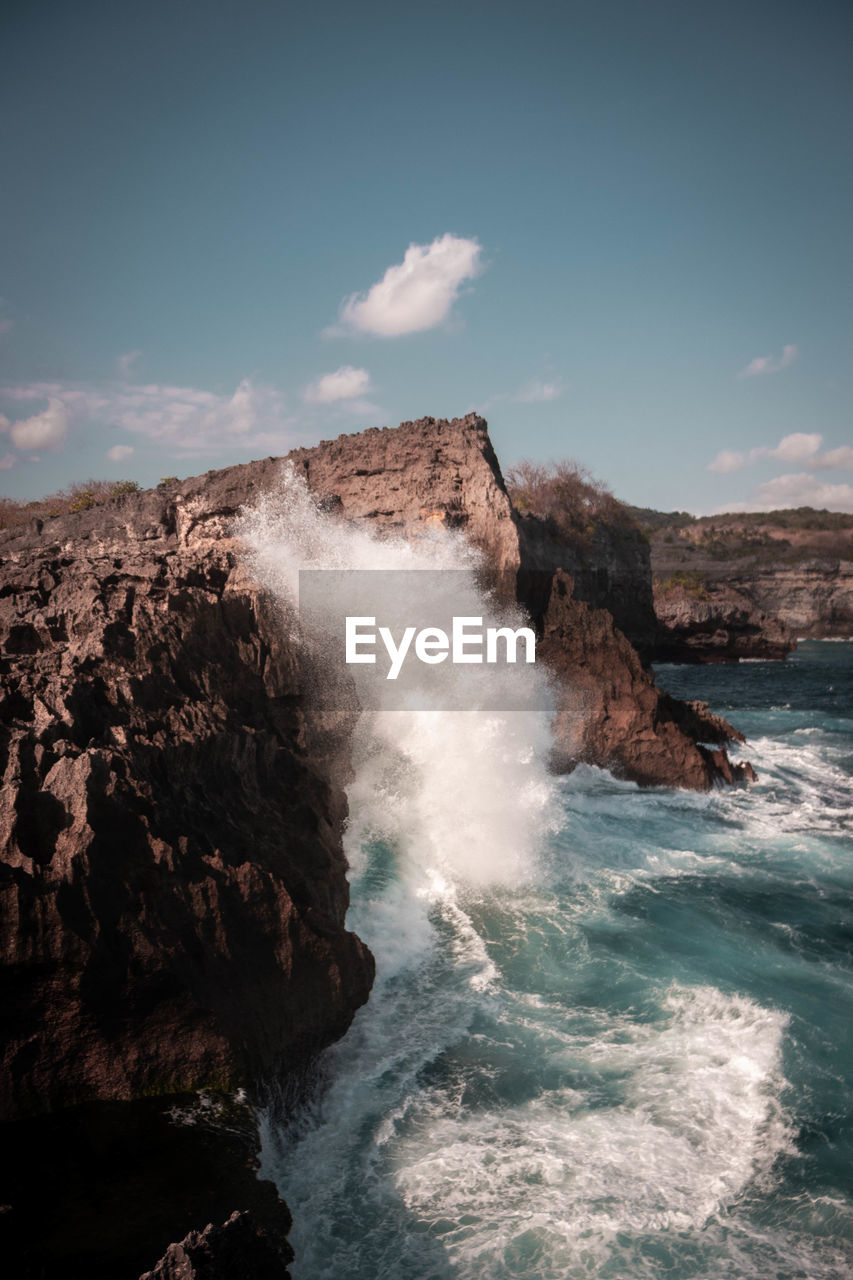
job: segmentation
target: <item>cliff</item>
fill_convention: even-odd
[[[670,785],[676,771],[680,785],[704,791],[720,780],[730,783],[754,780],[756,775],[749,764],[731,764],[723,746],[730,741],[744,742],[743,736],[723,719],[710,714],[705,703],[684,704],[661,691],[607,611],[591,609],[586,603],[574,599],[572,580],[562,571],[556,571],[539,654],[561,678],[561,696],[556,719],[554,766],[558,771],[570,770],[578,761],[603,766],[642,785]],[[714,750],[706,743],[718,744]]]
[[[562,535],[548,521],[516,511],[511,501],[483,418],[472,414],[450,421],[428,418],[402,424],[397,428],[371,429],[289,455],[313,491],[347,518],[363,522],[380,533],[409,532],[431,526],[460,529],[485,552],[491,565],[510,582],[509,590],[540,624],[547,606],[553,573],[560,568],[573,576],[576,596],[595,607],[609,609],[618,625],[634,644],[650,648],[656,632],[647,541],[637,529],[596,526],[582,539],[573,541]]]
[[[676,573],[667,579],[656,581],[654,598],[660,629],[655,649],[655,658],[664,661],[721,662],[736,661],[741,658],[784,659],[795,647],[796,635],[780,618],[759,608],[749,596],[726,583],[706,582]]]
[[[352,713],[319,711],[309,691],[323,677],[306,649],[290,640],[286,617],[247,572],[232,530],[240,508],[279,480],[281,461],[269,458],[0,534],[0,684],[3,784],[0,794],[3,1035],[0,1105],[18,1152],[45,1153],[63,1191],[55,1198],[41,1194],[38,1168],[3,1185],[12,1209],[0,1221],[36,1259],[31,1274],[135,1277],[147,1266],[156,1275],[212,1274],[213,1260],[251,1246],[259,1270],[285,1271],[287,1248],[257,1216],[263,1195],[230,1202],[221,1185],[197,1195],[170,1194],[149,1222],[159,1185],[153,1170],[172,1166],[178,1138],[162,1126],[167,1098],[207,1088],[217,1096],[306,1070],[317,1052],[343,1033],[372,985],[373,958],[344,924],[348,894],[341,840]],[[482,548],[494,575],[534,613],[543,649],[565,689],[554,765],[564,770],[585,759],[643,783],[703,787],[746,775],[696,741],[721,743],[738,735],[727,724],[663,695],[608,612],[576,599],[565,571],[576,551],[513,510],[483,420],[473,415],[450,422],[428,420],[332,441],[291,455],[331,517],[413,537],[436,524],[462,529]],[[85,1203],[99,1207],[118,1180],[118,1163],[150,1172],[123,1185],[140,1223],[113,1227],[91,1212],[68,1213],[69,1188],[86,1187]],[[218,1138],[201,1163],[236,1168]],[[144,1124],[135,1121],[142,1098],[154,1099]]]
[[[747,772],[733,770],[723,747],[710,755],[697,743],[709,741],[706,725],[675,711],[675,702],[658,689],[614,616],[626,620],[631,634],[651,643],[657,628],[653,613],[647,542],[636,530],[593,530],[580,552],[577,543],[560,535],[550,522],[516,512],[510,499],[483,419],[473,414],[449,421],[427,418],[392,429],[373,429],[293,453],[290,458],[329,511],[344,519],[367,524],[379,533],[415,537],[433,525],[463,530],[498,574],[504,590],[527,609],[544,640],[538,653],[558,674],[568,693],[558,724],[557,767],[565,771],[580,761],[596,763],[643,785],[672,785],[706,789],[718,781],[742,780]],[[558,628],[554,622],[553,600],[563,600]],[[572,572],[582,558],[582,591]],[[733,728],[725,740],[738,740]],[[605,599],[614,609],[600,607]]]
[[[340,835],[346,803],[335,766],[347,729],[310,712],[305,692],[312,675],[308,655],[286,643],[280,617],[240,566],[225,526],[231,514],[274,470],[264,465],[241,468],[238,491],[210,478],[57,520],[3,539],[4,577],[0,601],[4,775],[0,806],[3,936],[3,1064],[0,1104],[6,1116],[53,1109],[76,1101],[247,1084],[339,1037],[369,990],[373,963],[357,939],[343,928],[348,894]]]
[[[135,1277],[172,1242],[251,1205],[259,1197],[233,1178],[227,1195],[203,1187],[207,1164],[235,1168],[219,1139],[204,1156],[181,1166],[190,1189],[177,1187],[159,1212],[179,1138],[156,1114],[128,1131],[127,1109],[115,1111],[115,1100],[260,1085],[275,1073],[297,1070],[344,1031],[370,990],[374,964],[364,945],[343,927],[349,892],[341,843],[348,722],[313,712],[307,691],[314,677],[309,655],[287,642],[282,619],[241,567],[228,531],[234,511],[279,471],[267,462],[143,495],[4,535],[0,619],[3,787],[0,793],[2,983],[2,1119],[16,1119],[17,1149],[38,1152],[40,1167],[29,1180],[15,1161],[1,1224],[22,1250],[17,1274]],[[112,1202],[115,1184],[125,1186],[126,1202],[114,1220],[90,1208]],[[89,1212],[67,1213],[70,1188],[89,1187]],[[42,1158],[69,1173],[51,1198]],[[108,1134],[79,1162],[108,1107]],[[144,1137],[155,1126],[157,1150],[143,1160]]]
[[[655,655],[683,660],[719,661],[741,657],[784,657],[798,639],[853,636],[853,515],[803,508],[769,513],[741,513],[696,519],[681,513],[635,512],[635,516],[644,523],[651,543],[651,564],[655,586],[655,608],[664,627]]]

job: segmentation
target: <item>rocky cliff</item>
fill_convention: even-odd
[[[229,526],[238,506],[279,473],[277,466],[259,463],[4,535],[0,617],[3,788],[0,793],[2,962],[2,1065],[0,1105],[5,1120],[110,1100],[256,1085],[275,1073],[296,1069],[343,1032],[371,988],[373,958],[343,924],[349,896],[341,840],[348,722],[315,713],[307,692],[315,676],[309,654],[287,642],[282,618],[241,567]],[[188,1200],[186,1218],[168,1216],[169,1234],[147,1248],[159,1248],[246,1205]],[[74,1230],[57,1273],[41,1257],[34,1275],[68,1274],[91,1247]],[[38,1251],[59,1229],[48,1224],[55,1203],[41,1200],[42,1220],[26,1242]],[[27,1215],[24,1181],[11,1188],[12,1222]],[[112,1277],[133,1276],[129,1255],[113,1257]],[[47,1133],[31,1127],[19,1143],[45,1148]],[[169,1165],[171,1146],[164,1138],[158,1158]]]
[[[654,601],[660,628],[655,648],[655,657],[660,661],[729,662],[743,658],[784,659],[795,647],[796,635],[779,617],[758,607],[753,598],[725,583],[692,580],[676,574],[655,584]]]
[[[804,508],[788,511],[726,515],[696,519],[681,513],[634,512],[649,534],[656,609],[663,626],[656,655],[684,660],[716,661],[744,657],[784,657],[798,638],[850,637],[853,633],[853,515]]]
[[[490,564],[510,581],[510,591],[540,623],[547,606],[552,576],[558,568],[572,575],[577,598],[610,611],[618,625],[634,644],[650,648],[656,632],[647,541],[637,529],[596,526],[581,543],[562,536],[548,521],[517,511],[510,500],[484,418],[472,414],[450,421],[428,418],[401,424],[398,428],[371,429],[289,455],[315,492],[347,518],[366,523],[381,533],[408,532],[433,526],[459,529],[487,554]]]
[[[348,894],[341,840],[350,716],[318,711],[310,692],[321,674],[273,602],[247,574],[233,524],[241,506],[278,482],[282,463],[270,459],[217,472],[1,535],[0,631],[3,789],[0,794],[3,1035],[2,1115],[16,1124],[18,1150],[49,1150],[66,1187],[82,1182],[69,1158],[69,1134],[97,1132],[104,1106],[207,1088],[220,1093],[304,1069],[318,1050],[343,1033],[371,987],[373,959],[344,923]],[[426,420],[391,431],[370,431],[297,452],[291,458],[332,518],[416,537],[435,523],[463,530],[484,552],[492,571],[531,610],[565,692],[555,762],[560,769],[589,760],[640,782],[702,787],[737,778],[724,753],[696,745],[736,737],[730,726],[662,695],[610,614],[574,598],[559,543],[513,511],[482,418]],[[267,1257],[264,1229],[217,1193],[204,1209],[173,1196],[151,1237],[155,1275],[204,1274],[212,1256],[255,1239],[262,1262],[283,1271],[286,1249]],[[68,1274],[71,1259],[89,1258],[84,1274],[134,1278],[145,1267],[118,1242],[100,1272],[79,1242],[67,1214],[48,1229],[49,1206],[41,1203],[43,1221],[26,1239],[53,1241],[55,1269],[41,1254],[32,1275]],[[11,1223],[33,1221],[19,1197],[39,1195],[37,1177],[10,1186]],[[90,1161],[109,1183],[116,1146],[95,1142]],[[133,1125],[123,1158],[134,1160],[142,1138]],[[171,1140],[163,1137],[152,1160],[170,1163]],[[108,1111],[107,1132],[117,1134],[129,1123]],[[145,1208],[151,1182],[126,1193]]]
[[[379,533],[414,536],[435,525],[462,530],[483,552],[507,591],[526,608],[544,639],[539,654],[559,675],[570,695],[558,722],[557,767],[566,770],[581,760],[598,764],[642,785],[675,785],[704,789],[719,781],[741,780],[747,773],[732,770],[720,737],[708,738],[706,725],[674,711],[675,702],[660,692],[610,610],[594,606],[607,599],[632,632],[650,644],[655,632],[647,542],[636,532],[593,531],[582,554],[547,521],[519,514],[512,505],[483,419],[474,414],[449,421],[425,418],[393,429],[372,429],[291,454],[291,459],[328,510],[340,518],[368,524]],[[583,593],[571,572],[583,557]],[[710,755],[696,744],[716,741],[720,748]],[[554,622],[553,610],[556,599],[562,600],[559,628]],[[738,739],[733,729],[726,740]]]

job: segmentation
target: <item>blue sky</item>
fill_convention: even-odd
[[[156,483],[371,426],[482,410],[502,461],[573,457],[608,482],[618,496],[637,504],[699,511],[808,503],[853,511],[853,332],[851,4],[654,2],[285,4],[259,0],[154,0],[146,5],[6,0],[0,106],[4,184],[0,319],[0,493],[27,499],[93,475]]]

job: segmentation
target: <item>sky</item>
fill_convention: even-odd
[[[6,0],[0,19],[0,175],[0,494],[28,500],[89,477],[157,483],[375,426],[482,411],[502,464],[574,458],[632,504],[697,512],[809,505],[853,512],[853,147],[853,8],[848,1],[530,0],[526,3],[275,3],[270,0],[151,0],[143,6],[84,0]]]

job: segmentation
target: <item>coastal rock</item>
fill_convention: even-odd
[[[484,553],[507,593],[525,607],[543,638],[538,654],[568,685],[575,710],[571,732],[563,732],[562,759],[583,760],[610,768],[639,783],[705,788],[714,782],[747,776],[732,769],[722,745],[716,754],[697,746],[691,732],[697,720],[679,712],[675,701],[661,694],[630,641],[614,621],[614,610],[628,631],[650,647],[657,630],[653,607],[647,542],[632,530],[593,530],[584,554],[546,521],[514,511],[483,418],[472,414],[449,422],[427,418],[392,429],[368,430],[289,455],[316,495],[339,517],[366,524],[381,533],[416,537],[432,524],[461,529]],[[564,580],[581,558],[586,593],[581,600],[573,577],[570,603],[558,626],[552,611],[555,572]]]
[[[139,1280],[288,1280],[287,1263],[292,1260],[292,1250],[284,1255],[278,1245],[255,1220],[250,1211],[235,1211],[227,1221],[218,1227],[210,1223],[202,1232],[192,1231],[180,1242],[172,1244],[154,1268],[141,1276]]]
[[[654,599],[660,630],[655,648],[655,658],[660,661],[687,661],[708,663],[736,661],[741,658],[784,659],[796,646],[796,636],[780,618],[761,609],[746,595],[727,584],[684,584],[676,578],[655,586]]]
[[[385,534],[412,536],[436,526],[459,529],[485,553],[493,570],[507,579],[509,593],[521,602],[535,619],[542,620],[554,571],[561,567],[574,577],[578,598],[610,610],[622,630],[636,644],[650,648],[656,632],[647,540],[637,530],[596,525],[581,546],[559,535],[547,521],[517,512],[510,500],[485,420],[476,413],[448,421],[425,418],[393,428],[371,429],[294,452],[288,456],[313,490],[329,508]]]
[[[581,762],[608,768],[617,776],[646,785],[678,785],[705,791],[718,781],[743,782],[755,777],[750,765],[731,764],[723,748],[712,749],[694,740],[689,730],[715,742],[743,739],[723,718],[710,716],[703,704],[682,704],[660,690],[634,650],[605,610],[594,610],[574,597],[572,579],[561,570],[554,576],[539,654],[561,678],[561,693],[556,720],[554,767],[559,772],[569,771]]]
[[[853,515],[805,508],[764,513],[736,513],[696,519],[683,513],[633,512],[649,535],[656,607],[665,625],[659,654],[679,660],[725,660],[736,657],[781,657],[797,638],[845,638],[853,636]],[[704,597],[720,617],[720,635],[716,638],[703,619],[689,620]],[[694,602],[680,608],[674,589],[683,586]]]
[[[341,838],[347,723],[309,710],[312,664],[303,650],[288,643],[280,614],[239,565],[235,545],[224,534],[231,514],[269,475],[263,463],[217,483],[189,483],[173,493],[152,492],[4,537],[0,622],[3,787],[0,793],[3,1033],[0,1111],[7,1118],[97,1098],[116,1099],[205,1087],[234,1088],[299,1063],[341,1035],[370,989],[374,967],[368,951],[343,925],[349,894]]]

